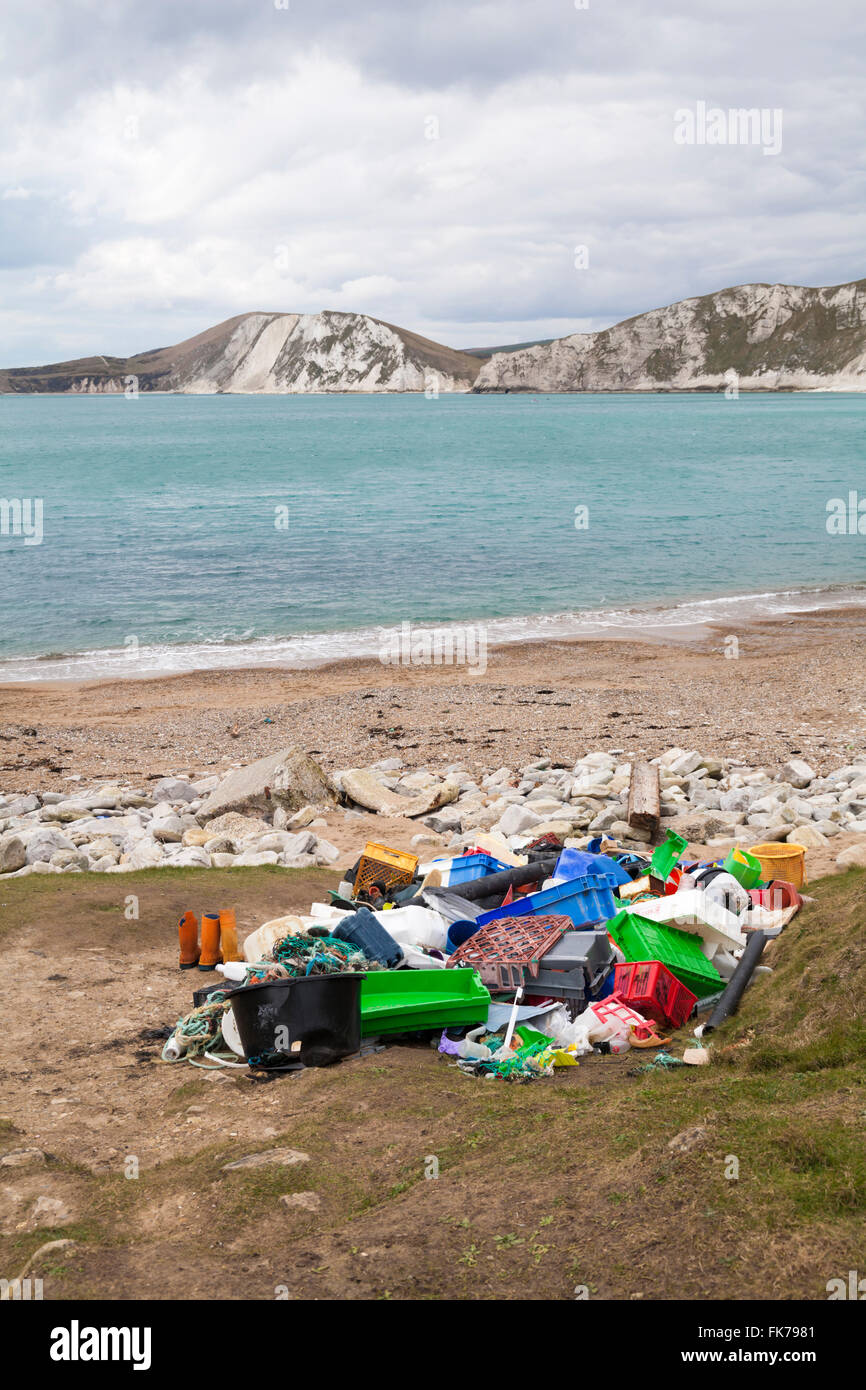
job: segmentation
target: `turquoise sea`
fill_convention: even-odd
[[[291,396],[0,397],[0,499],[42,501],[41,544],[26,544],[8,507],[0,513],[0,679],[44,679],[266,663],[302,664],[378,649],[384,628],[484,620],[490,641],[661,624],[673,627],[866,598],[866,535],[829,535],[826,503],[857,490],[866,498],[866,396],[846,394],[720,395]]]

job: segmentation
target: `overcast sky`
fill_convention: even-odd
[[[363,311],[456,346],[480,346],[597,328],[664,303],[750,280],[829,285],[866,276],[864,193],[865,7],[857,0],[659,0],[590,0],[583,10],[566,0],[286,0],[180,0],[4,0],[0,22],[0,257],[0,365],[34,364],[97,352],[122,355],[178,341],[238,312],[255,309],[312,312],[324,308]],[[686,145],[675,142],[675,112],[707,106],[782,109],[782,152],[765,156],[761,144]]]

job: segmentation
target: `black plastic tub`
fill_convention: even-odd
[[[273,981],[250,985],[232,992],[231,1005],[247,1061],[251,1066],[284,1067],[300,1064],[309,1067],[324,1066],[359,1052],[361,1040],[360,998],[364,973],[344,973]]]

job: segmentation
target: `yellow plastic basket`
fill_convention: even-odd
[[[389,889],[408,886],[414,878],[419,861],[417,856],[392,849],[374,842],[367,842],[359,864],[354,885],[354,891],[356,895],[362,890],[367,890],[376,882],[381,882]]]
[[[807,882],[805,863],[806,847],[791,843],[765,843],[749,846],[749,852],[760,860],[763,882],[778,879],[791,883],[795,888],[799,888]]]

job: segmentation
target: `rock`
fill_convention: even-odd
[[[45,1166],[46,1158],[44,1152],[36,1148],[25,1148],[8,1151],[0,1159],[0,1167],[11,1168],[31,1168]]]
[[[292,1166],[309,1161],[309,1155],[301,1151],[289,1148],[277,1148],[264,1152],[251,1154],[222,1166],[223,1171],[232,1171],[271,1165]]]
[[[4,815],[10,818],[22,816],[39,809],[40,803],[38,796],[34,795],[26,795],[18,798],[9,803],[4,809]]]
[[[666,764],[670,772],[679,775],[685,775],[695,771],[703,764],[703,756],[698,752],[693,750],[682,754]]]
[[[841,828],[838,822],[827,819],[823,819],[815,822],[816,829],[822,833],[825,837],[830,838],[840,833]]]
[[[71,850],[60,850],[51,855],[50,861],[52,865],[66,869],[75,868],[88,871],[91,867],[91,861],[87,855],[77,850]]]
[[[777,780],[790,783],[792,787],[801,788],[806,787],[812,782],[816,775],[812,768],[803,760],[795,758],[782,767],[778,776]]]
[[[130,853],[123,856],[121,863],[128,869],[142,869],[159,866],[163,861],[163,853],[159,845],[151,839],[144,839],[137,844]]]
[[[352,801],[365,808],[380,814],[413,818],[431,813],[456,800],[460,790],[457,784],[447,780],[428,790],[412,797],[405,797],[389,791],[372,773],[359,769],[354,769],[342,773],[341,782],[343,791]]]
[[[482,779],[481,786],[487,789],[494,787],[507,786],[514,780],[514,773],[510,768],[503,766]]]
[[[163,802],[175,803],[196,801],[200,795],[197,789],[184,779],[167,777],[160,780],[155,786],[151,794],[153,801],[158,803]]]
[[[748,788],[739,788],[720,793],[720,809],[725,811],[748,812],[757,798],[754,791]]]
[[[608,830],[612,838],[619,840],[629,840],[633,841],[642,839],[643,831],[640,827],[632,827],[627,821],[621,820],[615,820]]]
[[[560,800],[545,796],[546,797],[534,800],[527,798],[526,805],[536,814],[545,818],[549,818],[563,815],[568,807]]]
[[[314,851],[317,862],[321,862],[324,864],[334,864],[341,856],[341,852],[334,844],[323,838],[318,838],[315,842],[315,846]]]
[[[188,828],[183,832],[182,839],[183,846],[198,847],[205,847],[208,842],[214,838],[208,832],[200,828]]]
[[[543,818],[523,805],[511,804],[506,809],[500,818],[496,827],[501,834],[507,838],[525,833],[541,823]]]
[[[313,854],[301,854],[293,857],[284,853],[280,855],[278,861],[283,867],[290,868],[309,868],[317,865],[317,857]]]
[[[797,825],[786,837],[787,842],[801,845],[805,848],[821,848],[827,844],[827,838],[813,823]]]
[[[26,848],[24,843],[16,834],[4,838],[0,843],[0,873],[9,873],[21,869],[27,862]]]
[[[161,818],[158,822],[152,824],[150,832],[153,839],[161,843],[181,842],[183,829],[179,816],[173,815],[168,817]]]
[[[26,1224],[28,1230],[32,1230],[42,1227],[55,1227],[67,1224],[73,1220],[73,1216],[69,1209],[61,1199],[48,1196],[40,1196],[36,1201],[28,1216]]]
[[[698,1125],[681,1132],[674,1136],[668,1143],[668,1150],[674,1153],[687,1153],[703,1142],[707,1135],[708,1131],[706,1126]]]
[[[622,809],[618,806],[602,809],[591,821],[589,827],[590,831],[596,832],[609,830],[613,825],[621,820]]]
[[[441,843],[439,836],[433,834],[427,835],[420,833],[411,837],[410,843],[414,847],[439,847]]]
[[[538,837],[549,834],[564,838],[571,834],[574,820],[570,817],[566,819],[546,820],[542,821],[532,828],[529,834],[531,838]]]
[[[843,870],[854,867],[866,867],[866,845],[851,845],[841,851],[836,858],[836,866]]]
[[[787,839],[791,832],[791,826],[783,821],[777,821],[773,826],[767,826],[765,830],[760,831],[759,839],[763,844],[776,845]]]
[[[291,831],[297,831],[303,829],[311,823],[319,814],[318,809],[313,805],[308,804],[286,819],[285,828]],[[287,815],[283,808],[278,808],[280,815]],[[275,826],[277,817],[275,812]]]
[[[86,852],[92,860],[110,857],[112,862],[117,862],[120,856],[120,850],[113,840],[107,837],[103,837],[90,841],[85,846]]]
[[[685,837],[691,843],[707,843],[711,839],[726,835],[733,836],[735,826],[742,823],[744,818],[742,813],[730,812],[690,812],[678,815],[661,825],[661,830],[665,831],[669,829]]]
[[[321,1205],[321,1199],[318,1193],[311,1191],[291,1193],[280,1196],[280,1202],[288,1208],[299,1208],[310,1211],[318,1211]]]
[[[200,867],[207,868],[212,866],[211,856],[201,847],[192,846],[181,848],[179,852],[172,853],[170,857],[166,862],[173,867]]]
[[[41,861],[50,860],[53,854],[60,850],[74,850],[76,847],[72,841],[60,832],[42,827],[34,834],[28,837],[26,844],[26,862],[31,864]]]
[[[41,814],[41,821],[56,821],[62,823],[69,823],[89,816],[92,809],[81,802],[64,801],[43,807]]]
[[[285,836],[281,852],[291,857],[307,853],[312,853],[315,849],[317,842],[316,837],[311,831],[302,831],[295,834]]]
[[[259,852],[251,851],[246,851],[236,856],[234,863],[235,866],[239,866],[252,867],[267,864],[277,864],[279,856],[275,851],[263,851]]]
[[[233,853],[225,852],[217,852],[211,854],[211,863],[213,868],[229,868],[233,867],[236,861]]]
[[[208,837],[203,846],[207,852],[212,855],[219,854],[225,854],[234,855],[234,850],[235,842],[227,836],[221,835]],[[206,830],[203,833],[207,834]]]
[[[95,838],[110,837],[121,841],[131,834],[142,833],[143,823],[141,816],[133,813],[125,816],[108,816],[76,821],[74,828],[74,835],[85,838]]]
[[[255,817],[246,817],[236,812],[228,812],[205,823],[202,828],[208,833],[208,846],[212,837],[224,838],[234,846],[248,840],[255,840],[271,832],[272,828],[262,819]]]
[[[429,829],[439,834],[446,834],[459,833],[462,828],[462,815],[456,810],[446,810],[425,818],[423,823]]]
[[[329,805],[336,803],[336,797],[333,785],[317,763],[304,752],[296,748],[288,748],[228,774],[207,797],[199,813],[201,819],[208,820],[230,811],[272,811],[279,806],[293,813],[311,803]]]
[[[126,808],[137,808],[148,807],[152,805],[152,799],[146,795],[140,792],[122,792],[119,798],[119,806]]]

